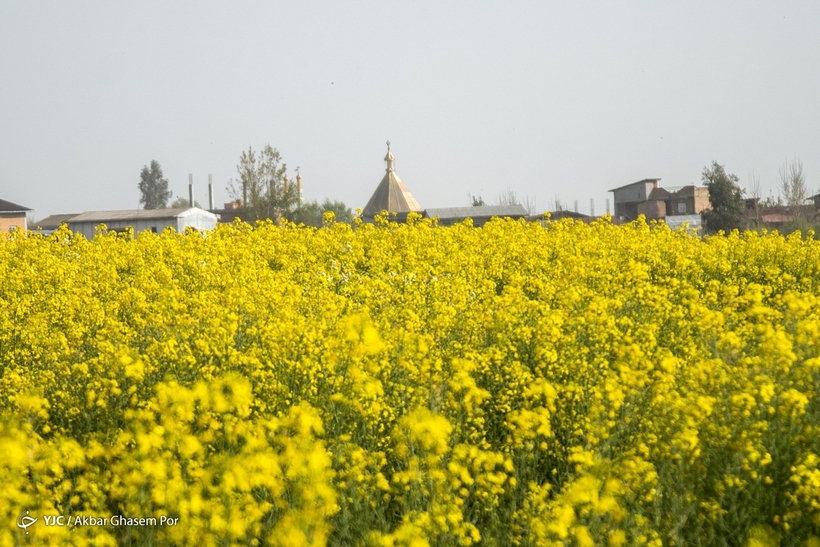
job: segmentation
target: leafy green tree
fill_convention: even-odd
[[[321,206],[322,213],[327,212],[334,212],[336,222],[344,222],[348,223],[352,222],[354,216],[353,212],[344,202],[336,200],[332,201],[327,197],[323,202]]]
[[[481,195],[477,196],[469,195],[470,199],[471,197],[472,206],[483,206],[487,205],[485,201]]]
[[[170,208],[174,208],[189,207],[190,202],[189,198],[186,198],[181,196],[177,196],[174,201],[170,204]],[[202,208],[199,202],[195,200],[193,205],[198,208]]]
[[[278,220],[283,217],[287,217],[300,206],[300,198],[296,184],[291,183],[287,176],[287,168],[277,150],[266,144],[258,154],[250,147],[242,153],[237,168],[239,180],[230,179],[227,189],[232,198],[242,200],[246,220],[250,222],[263,219]]]
[[[745,210],[745,205],[741,189],[738,184],[738,176],[726,173],[724,167],[713,160],[711,167],[705,167],[702,176],[702,180],[709,193],[710,208],[700,213],[708,231],[715,232],[722,230],[727,233],[734,229],[740,229]]]
[[[314,200],[312,201],[303,203],[288,216],[288,220],[297,224],[304,224],[307,226],[321,226],[322,211],[320,204]]]
[[[151,160],[150,167],[146,166],[141,170],[139,188],[141,194],[140,203],[143,204],[145,209],[155,209],[166,208],[168,200],[172,197],[172,193],[169,188],[168,180],[164,178],[160,164],[155,160]]]
[[[775,198],[770,192],[770,195],[760,202],[760,208],[768,208],[779,207],[784,206],[780,194]]]
[[[298,224],[304,224],[308,226],[314,226],[318,227],[323,225],[323,214],[329,211],[334,213],[336,222],[345,222],[350,223],[353,219],[353,211],[341,201],[331,201],[328,197],[320,204],[316,201],[304,202],[287,217],[289,220]]]

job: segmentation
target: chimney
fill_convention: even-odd
[[[192,174],[189,174],[189,205],[190,207],[194,207],[195,200],[194,199],[194,194],[193,181]]]
[[[577,213],[578,213],[578,200],[574,200],[574,212]]]
[[[590,216],[595,216],[594,199],[595,198],[591,198],[590,201]]]
[[[208,178],[209,206],[209,210],[213,211],[215,209],[214,200],[213,188],[212,181],[212,175],[210,174],[209,173]]]
[[[299,197],[300,202],[302,199],[302,179],[301,174],[298,173],[298,170],[296,179],[297,183],[297,190]]]
[[[610,205],[609,198],[607,198],[606,201],[606,214],[609,215],[610,215]]]

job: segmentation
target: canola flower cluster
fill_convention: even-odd
[[[12,233],[0,243],[0,545],[327,545],[422,546],[820,545],[820,241],[768,232],[701,238],[642,220],[626,225],[496,220],[477,230],[467,222],[446,229],[412,215],[405,225],[380,217],[375,225],[328,223],[320,229],[268,223],[224,225],[208,233],[115,234],[102,231],[91,241],[64,228],[51,235]],[[31,527],[28,536],[13,524],[23,508],[32,514],[178,519],[175,526]]]

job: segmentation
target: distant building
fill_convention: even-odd
[[[610,190],[614,195],[614,216],[626,220],[635,220],[639,216],[638,207],[639,204],[647,201],[653,189],[657,188],[660,178],[646,179]]]
[[[224,223],[230,223],[237,219],[249,222],[249,219],[247,211],[244,207],[244,203],[242,199],[237,199],[231,202],[225,203],[222,209],[213,209],[209,211],[219,216],[219,222]]]
[[[660,209],[659,214],[652,218],[662,218],[676,216],[698,215],[703,211],[709,208],[709,194],[707,188],[693,185],[687,185],[682,187],[672,188],[657,188],[652,191],[649,197],[650,201],[662,202],[664,207]]]
[[[0,199],[0,232],[10,232],[12,229],[27,230],[26,213],[32,209],[4,200]]]
[[[572,211],[562,210],[550,212],[550,221],[556,221],[568,218],[581,221],[588,224],[599,218],[594,216],[584,214]],[[540,214],[536,220],[540,220],[544,217]]]
[[[709,197],[707,188],[693,185],[671,188],[662,188],[658,186],[659,178],[643,180],[610,190],[614,195],[615,211],[615,217],[628,221],[634,220],[641,214],[645,215],[647,220],[658,219],[668,219],[666,223],[681,224],[670,217],[690,217],[690,219],[682,222],[689,222],[693,227],[694,218],[709,207]],[[698,219],[697,226],[701,225]]]
[[[781,207],[770,207],[762,210],[759,216],[762,224],[772,229],[781,229],[786,224],[794,221],[794,216],[789,211],[787,207],[779,206]]]
[[[367,204],[362,211],[363,220],[372,222],[375,216],[384,211],[391,213],[390,220],[403,222],[410,212],[417,212],[425,218],[436,218],[440,226],[449,226],[462,221],[468,218],[472,219],[474,226],[481,226],[494,217],[527,218],[527,212],[522,205],[502,206],[477,206],[423,209],[419,203],[399,178],[394,167],[394,156],[390,150],[390,144],[388,140],[388,150],[384,159],[387,165],[385,174]]]
[[[194,207],[181,207],[179,208],[131,210],[115,211],[102,211],[86,212],[69,219],[68,223],[70,230],[84,234],[89,239],[93,237],[99,224],[105,224],[109,230],[123,231],[130,227],[136,233],[147,231],[158,233],[171,226],[178,232],[183,232],[187,226],[199,230],[209,230],[215,227],[217,223],[217,215],[205,210]]]
[[[44,235],[50,235],[55,231],[63,224],[68,224],[69,220],[78,215],[75,213],[70,214],[57,214],[46,217],[38,221],[29,223],[30,230],[34,231],[38,231]]]
[[[664,218],[665,223],[671,228],[675,229],[687,223],[690,228],[699,228],[703,226],[702,217],[699,214],[695,215],[675,215]]]
[[[495,206],[475,206],[427,209],[423,212],[423,216],[427,218],[438,218],[438,225],[443,226],[450,226],[469,218],[473,220],[473,226],[477,227],[481,226],[494,217],[519,219],[529,217],[526,209],[520,204],[515,205]]]
[[[380,183],[362,211],[362,216],[365,221],[372,221],[374,217],[383,211],[396,214],[398,220],[404,220],[409,212],[415,212],[422,213],[423,209],[414,197],[404,185],[396,173],[393,164],[395,158],[390,149],[390,145],[388,140],[388,150],[384,159],[387,164],[386,172]]]

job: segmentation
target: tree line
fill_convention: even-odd
[[[325,212],[333,212],[336,221],[349,222],[353,221],[353,211],[342,202],[327,198],[321,203],[315,200],[305,202],[295,180],[289,177],[287,167],[277,149],[267,144],[257,152],[251,147],[241,153],[237,170],[237,178],[229,180],[226,188],[231,199],[241,203],[237,211],[244,220],[250,223],[267,219],[277,221],[282,219],[311,226],[321,226]],[[166,208],[173,194],[158,162],[153,159],[150,164],[143,167],[140,173],[139,191],[141,195],[140,204],[146,209],[157,209]],[[190,205],[187,199],[178,197],[170,206],[179,207]]]
[[[735,229],[743,228],[747,218],[746,209],[745,191],[739,187],[739,179],[736,175],[728,173],[723,166],[713,161],[711,166],[705,167],[702,174],[702,180],[709,193],[710,208],[701,213],[702,218],[707,231],[713,233],[721,231],[728,233]],[[784,232],[798,230],[805,232],[813,228],[812,207],[805,205],[810,193],[806,174],[801,161],[797,157],[791,161],[785,161],[778,173],[778,185],[779,195],[777,199],[769,198],[761,203],[759,180],[752,175],[750,182],[750,197],[754,202],[751,207],[756,211],[758,206],[771,207],[776,206],[783,207],[791,219],[784,226]]]

